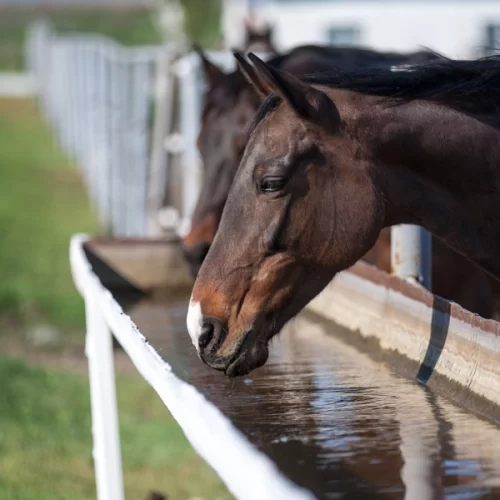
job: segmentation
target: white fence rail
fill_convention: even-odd
[[[180,161],[167,163],[167,172],[181,184],[174,189],[179,188],[180,192],[176,198],[172,197],[166,200],[166,205],[172,205],[177,211],[180,217],[179,231],[183,233],[188,230],[191,216],[196,204],[203,180],[202,163],[197,147],[197,138],[199,133],[202,110],[202,99],[204,83],[200,59],[196,53],[189,53],[176,61],[171,68],[171,85],[176,85],[178,89],[178,126],[166,136],[165,145],[169,154],[180,155]],[[233,70],[236,66],[234,56],[229,52],[209,52],[208,58],[227,72]]]

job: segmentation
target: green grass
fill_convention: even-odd
[[[70,272],[68,248],[71,235],[76,232],[99,232],[96,218],[90,210],[79,174],[70,164],[68,160],[54,145],[51,133],[40,117],[33,102],[22,100],[0,100],[0,184],[2,194],[0,198],[0,233],[2,237],[0,248],[0,319],[13,319],[15,323],[28,324],[46,322],[67,330],[78,329],[83,326],[84,316],[83,302],[75,289]]]
[[[185,11],[185,29],[187,34],[191,40],[197,42],[203,46],[211,47],[220,35],[220,30],[221,0],[181,0]]]
[[[91,452],[91,430],[89,396],[89,388],[85,377],[43,369],[30,367],[19,360],[0,358],[0,378],[2,385],[0,396],[0,500],[42,500],[46,499],[82,500],[95,498],[94,473]],[[199,497],[205,500],[231,498],[224,486],[213,472],[190,447],[179,428],[152,389],[136,376],[123,376],[118,379],[118,395],[126,498],[142,499],[150,489],[165,492],[170,500]]]

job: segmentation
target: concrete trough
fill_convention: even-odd
[[[482,318],[452,303],[430,293],[422,287],[390,275],[360,261],[349,270],[339,274],[323,292],[311,302],[302,314],[321,322],[331,323],[333,333],[363,351],[369,343],[371,356],[375,350],[379,359],[391,364],[399,374],[414,378],[469,409],[495,420],[500,420],[500,323]],[[86,257],[105,287],[110,289],[131,286],[140,294],[154,294],[158,290],[168,288],[188,288],[193,284],[177,239],[127,239],[93,238],[82,244]]]
[[[184,259],[178,237],[168,237],[161,239],[146,239],[97,237],[89,239],[84,245],[84,250],[87,258],[104,285],[109,289],[126,288],[132,287],[143,293],[153,293],[158,289],[172,288],[191,287],[193,283],[188,266]]]
[[[337,276],[327,288],[309,304],[308,309],[323,318],[340,326],[346,331],[344,339],[362,346],[363,342],[374,341],[379,344],[381,356],[395,366],[399,373],[415,378],[470,409],[499,420],[500,416],[500,323],[485,319],[464,309],[457,304],[434,295],[422,287],[390,275],[360,261],[351,269]]]

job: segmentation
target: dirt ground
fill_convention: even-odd
[[[26,341],[20,341],[12,338],[2,339],[2,355],[20,358],[32,365],[37,366],[66,370],[72,373],[81,374],[88,374],[88,363],[83,346],[69,346],[49,348],[50,347],[43,348],[37,347]],[[115,372],[117,375],[133,373],[137,371],[127,354],[119,347],[114,349],[114,356]]]

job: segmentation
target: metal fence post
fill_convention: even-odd
[[[100,114],[99,103],[99,83],[100,85],[98,58],[95,46],[92,42],[88,42],[86,49],[86,59],[87,89],[86,95],[87,105],[86,113],[87,113],[87,161],[89,165],[92,193],[92,199],[98,215],[102,224],[102,212],[100,204],[99,192],[99,188],[103,174],[98,159],[98,139],[96,135],[99,129],[99,120]]]
[[[93,447],[93,454],[96,480],[97,500],[124,500],[124,490],[119,435],[114,368],[111,333],[93,296],[85,296],[87,330],[86,343],[86,354],[88,358],[91,400]]]
[[[83,90],[82,97],[82,113],[81,118],[83,127],[82,134],[82,161],[86,166],[88,177],[89,195],[94,207],[97,207],[97,193],[98,173],[95,168],[94,153],[95,149],[92,135],[95,131],[94,117],[96,111],[95,92],[95,87],[97,80],[97,76],[95,70],[94,56],[89,41],[81,43],[82,73]]]
[[[96,61],[96,76],[97,80],[96,95],[96,121],[94,126],[95,130],[94,136],[96,151],[96,168],[98,172],[97,203],[101,222],[107,230],[110,225],[110,168],[111,156],[110,151],[111,147],[110,142],[111,133],[110,114],[110,65],[109,60],[106,56],[106,48],[97,43],[95,47]]]
[[[67,116],[66,120],[68,141],[67,152],[75,163],[79,169],[81,174],[83,174],[81,167],[76,161],[75,153],[76,149],[77,121],[77,106],[78,96],[75,82],[76,78],[76,69],[75,46],[66,41],[66,63],[64,79],[64,83],[66,88],[65,93],[65,98],[67,110]]]
[[[432,238],[430,233],[419,226],[413,225],[399,225],[391,227],[391,272],[399,276],[404,279],[411,279],[417,281],[430,291],[432,288]],[[394,72],[403,71],[411,71],[411,65],[392,66],[390,70]]]
[[[146,211],[147,217],[147,236],[155,236],[162,233],[158,220],[158,215],[162,205],[167,178],[167,162],[168,154],[165,150],[164,145],[165,138],[169,135],[173,123],[174,107],[173,99],[175,82],[171,66],[173,58],[173,54],[166,51],[161,53],[156,62],[155,87],[155,106],[154,121],[152,131],[151,151],[147,181]]]
[[[196,144],[200,126],[201,108],[201,89],[202,81],[199,69],[199,59],[192,53],[178,61],[177,72],[180,82],[180,127],[184,148],[183,154],[182,197],[182,217],[185,221],[189,220],[196,204],[201,185],[201,174],[199,153]]]
[[[146,236],[146,202],[148,159],[149,153],[148,149],[150,109],[151,101],[151,62],[138,60],[130,62],[129,67],[130,89],[128,125],[127,130],[130,162],[126,185],[127,193],[127,235]]]
[[[431,249],[432,245],[431,234],[423,228],[413,225],[399,225],[391,227],[391,271],[395,274],[405,279],[413,279],[420,283],[430,291],[432,287],[431,277],[432,265],[432,253]]]
[[[109,53],[111,94],[110,107],[111,129],[111,174],[110,178],[111,210],[111,226],[114,236],[124,236],[126,232],[126,213],[125,209],[127,201],[125,187],[125,183],[129,158],[128,157],[125,133],[125,123],[128,111],[128,82],[127,68],[120,57],[120,50],[116,47],[112,47]]]

